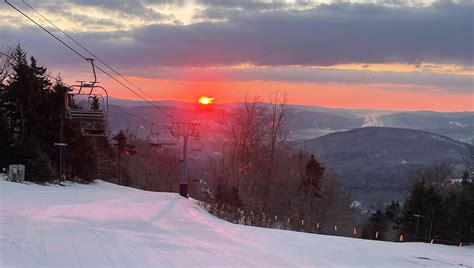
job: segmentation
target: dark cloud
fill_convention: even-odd
[[[428,71],[409,73],[361,71],[347,70],[327,69],[299,66],[284,66],[240,68],[203,68],[161,67],[153,59],[147,60],[145,53],[151,53],[149,48],[145,49],[144,45],[131,40],[122,41],[123,34],[115,33],[103,38],[99,35],[94,35],[95,40],[88,34],[79,34],[77,38],[83,40],[83,44],[91,48],[106,61],[124,74],[155,79],[166,79],[183,81],[201,79],[211,81],[222,79],[234,81],[283,81],[299,83],[336,83],[353,85],[358,84],[383,84],[419,86],[420,91],[426,86],[433,87],[454,93],[470,93],[474,85],[472,76],[433,73]],[[55,75],[57,71],[70,72],[90,72],[90,66],[70,51],[51,38],[47,38],[43,32],[37,31],[33,28],[23,29],[31,35],[23,34],[20,43],[28,49],[29,55],[33,55],[39,59],[39,63],[48,66]],[[11,40],[11,35],[4,35],[0,30],[0,40]],[[124,43],[128,43],[129,47],[126,54],[121,54],[126,48]],[[123,43],[120,47],[114,46],[115,43]],[[84,51],[77,49],[81,53],[87,55]],[[0,47],[3,47],[3,42],[0,42]]]
[[[233,65],[243,63],[252,63],[258,65],[314,65],[327,66],[336,64],[355,63],[417,63],[421,62],[452,63],[473,65],[473,35],[472,12],[474,4],[468,0],[457,4],[445,1],[426,7],[398,7],[394,8],[371,4],[351,4],[343,3],[327,5],[320,5],[313,9],[303,11],[285,10],[233,15],[226,22],[210,23],[199,23],[188,25],[174,25],[156,24],[133,29],[129,31],[120,31],[105,33],[80,33],[73,35],[86,43],[98,54],[117,64],[133,67],[162,66],[192,66]],[[48,37],[37,29],[24,28],[20,30],[2,28],[0,32],[10,44],[26,39],[28,43],[42,44]],[[45,54],[56,55],[59,44],[54,45],[41,45]],[[116,1],[109,1],[102,4],[111,4]]]
[[[194,19],[205,20],[223,20],[241,14],[252,14],[271,11],[284,10],[290,10],[296,7],[305,8],[309,8],[315,5],[314,1],[310,3],[304,0],[296,1],[293,3],[289,3],[285,1],[269,1],[253,0],[239,1],[217,0],[198,0],[197,3],[205,7],[202,11],[198,12],[194,17]]]
[[[140,17],[143,19],[150,19],[159,20],[168,19],[167,16],[148,7],[144,2],[140,1],[118,0],[97,1],[93,0],[74,0],[74,4],[80,5],[84,5],[96,7],[108,10],[113,10],[119,13],[122,17],[122,19],[133,17]]]
[[[262,65],[329,65],[345,63],[389,63],[393,62],[406,63],[430,62],[472,64],[473,44],[472,3],[457,4],[442,2],[428,7],[412,8],[392,8],[368,4],[344,4],[322,5],[315,9],[304,11],[279,11],[248,15],[238,15],[229,18],[227,22],[213,23],[203,23],[186,26],[154,25],[135,30],[124,34],[133,38],[141,48],[151,53],[147,59],[162,65],[192,65],[197,66],[221,64],[225,65],[246,62]]]
[[[47,10],[49,14],[66,15],[63,13],[74,13],[74,10],[71,10],[70,5],[72,4],[82,6],[93,7],[101,9],[105,12],[111,12],[115,14],[117,20],[130,18],[133,17],[138,17],[144,20],[152,20],[157,21],[173,19],[173,17],[161,13],[149,7],[150,4],[170,4],[177,5],[182,4],[182,0],[125,0],[103,0],[99,1],[93,0],[75,0],[56,2],[31,0],[26,2],[31,4],[35,7]],[[71,18],[76,18],[79,20],[83,20],[83,15],[73,14]],[[24,5],[18,4],[19,7],[28,9]],[[92,15],[87,17],[92,17]]]

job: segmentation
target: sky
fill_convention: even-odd
[[[155,99],[174,99],[195,102],[200,95],[208,95],[216,98],[216,102],[240,101],[247,95],[258,95],[265,98],[274,91],[287,91],[289,103],[335,107],[396,110],[474,111],[474,0],[448,1],[397,0],[321,1],[293,0],[282,1],[182,0],[85,0],[43,1],[31,0],[27,2]],[[90,65],[23,17],[2,1],[0,7],[0,49],[4,50],[19,43],[54,75],[60,74],[68,82],[91,79]],[[137,99],[135,95],[100,73],[99,79],[113,97]],[[9,1],[79,50],[81,54],[88,55],[51,27],[20,0]]]

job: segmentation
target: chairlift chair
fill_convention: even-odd
[[[160,131],[158,132],[159,136],[159,142],[163,145],[165,145],[174,146],[178,144],[178,137],[176,137],[172,131],[171,127],[164,127],[158,130]]]
[[[147,141],[149,145],[154,146],[174,146],[178,144],[178,138],[172,135],[170,128],[171,127],[162,127],[155,131],[151,130],[149,134],[147,136]]]
[[[146,136],[146,139],[149,145],[153,147],[161,147],[161,143],[159,142],[159,138],[158,134],[151,132]]]
[[[81,127],[81,132],[83,136],[91,136],[102,137],[106,137],[106,124],[105,122],[95,121],[90,122],[84,121],[80,121]]]
[[[98,94],[89,94],[81,92],[85,84],[79,86],[79,93],[69,93],[66,102],[66,118],[77,121],[94,121],[94,122],[106,120],[106,115],[107,107],[106,102],[102,95]],[[84,97],[88,98],[79,103],[72,105],[71,104],[72,101],[82,101],[79,99]],[[93,107],[93,103],[95,98],[99,100],[98,107]],[[98,86],[94,86],[98,88]]]
[[[159,142],[159,137],[157,132],[156,134],[153,130],[153,124],[152,124],[149,132],[146,137],[146,140],[149,145],[153,147],[161,147],[161,144]]]
[[[71,92],[66,95],[65,100],[66,118],[72,121],[80,122],[81,132],[83,136],[106,136],[106,126],[108,107],[108,94],[104,87],[95,85],[98,84],[95,70],[95,66],[92,59],[86,59],[91,63],[94,77],[94,80],[89,83],[85,83],[85,81],[76,81],[80,83],[71,87]],[[94,92],[95,89],[101,89],[105,94],[105,96]],[[74,103],[74,101],[82,101],[79,103]],[[86,89],[91,89],[87,92],[85,92]]]

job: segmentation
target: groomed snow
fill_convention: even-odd
[[[154,193],[119,186],[101,181],[90,185],[71,185],[64,187],[17,184],[0,180],[0,266],[33,267],[110,267],[227,266],[249,267],[276,266],[285,267],[300,266],[323,267],[361,267],[474,266],[474,248],[414,243],[391,243],[259,228],[237,225],[213,217],[195,203],[172,193]]]

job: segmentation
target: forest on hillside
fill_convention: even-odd
[[[28,58],[26,52],[18,45],[9,52],[10,57],[2,57],[0,89],[0,124],[4,127],[0,128],[0,167],[5,168],[10,164],[24,164],[26,168],[26,180],[38,182],[50,182],[58,179],[59,173],[59,149],[53,145],[62,139],[67,142],[65,157],[64,173],[67,179],[82,182],[90,182],[96,178],[111,179],[116,177],[117,170],[124,174],[123,184],[127,184],[128,174],[125,166],[119,169],[115,159],[120,155],[115,152],[122,147],[119,141],[115,148],[106,137],[84,137],[81,132],[80,123],[64,119],[66,96],[70,89],[63,82],[60,77],[53,79],[47,73],[47,68],[40,65],[34,56]]]

